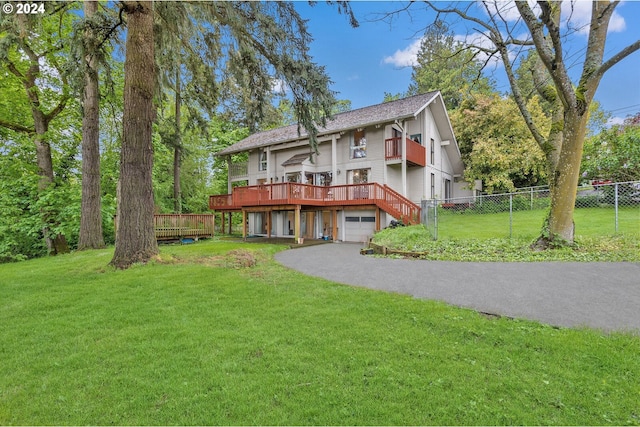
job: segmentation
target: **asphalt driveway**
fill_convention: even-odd
[[[487,313],[535,320],[552,325],[566,327],[589,327],[609,331],[629,331],[640,334],[640,263],[600,263],[544,262],[537,263],[455,262],[376,258],[358,254],[361,244],[333,243],[288,250],[276,254],[276,260],[286,266],[312,276],[322,277],[339,283],[411,295],[417,298],[437,300]]]

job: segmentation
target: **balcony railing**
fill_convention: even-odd
[[[420,213],[420,207],[388,187],[375,183],[370,183],[334,186],[318,186],[295,183],[279,183],[254,186],[235,187],[232,194],[210,196],[209,205],[210,209],[222,211],[237,210],[250,207],[284,205],[335,206],[376,205],[393,216],[407,223],[415,223],[419,221]]]
[[[229,166],[229,177],[232,179],[237,179],[242,178],[246,179],[248,176],[248,162],[239,162],[235,163],[231,163]]]
[[[405,143],[407,152],[406,155],[407,162],[409,165],[420,166],[426,166],[426,148],[420,144],[408,138],[407,137]],[[385,160],[401,160],[403,151],[402,137],[393,137],[385,140]]]

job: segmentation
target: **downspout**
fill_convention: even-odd
[[[429,171],[429,159],[430,151],[427,145],[429,143],[432,136],[433,129],[432,128],[433,116],[430,107],[421,114],[423,114],[425,134],[423,138],[423,145],[425,148],[425,166],[422,173],[423,183],[422,187],[423,189],[423,199],[429,199],[429,191],[428,193],[429,183],[428,179]],[[428,110],[429,114],[426,114]]]
[[[331,158],[332,180],[331,185],[337,185],[337,139],[335,134],[333,134],[332,137],[331,144],[332,142],[331,154]]]
[[[402,195],[407,198],[407,136],[406,132],[405,121],[402,121],[402,140],[401,144],[402,150],[402,159],[401,163],[402,179]]]
[[[227,193],[230,194],[232,193],[231,172],[231,167],[232,163],[231,160],[231,156],[227,156],[226,160],[227,164],[228,176],[228,188]]]
[[[387,128],[386,125],[383,131],[383,144],[384,142],[383,149],[384,160],[383,163],[383,185],[388,185],[388,172],[387,170],[389,166],[387,160],[386,156],[387,152],[386,139],[388,135],[387,132]],[[393,127],[391,124],[391,130],[390,135],[393,135]]]
[[[271,146],[267,146],[266,149],[266,168],[267,178],[266,183],[270,185],[273,181],[272,173],[271,168]]]

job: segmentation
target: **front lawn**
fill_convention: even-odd
[[[396,251],[415,252],[420,258],[431,260],[466,261],[523,262],[546,261],[561,261],[594,262],[608,261],[623,262],[640,262],[640,237],[618,235],[601,237],[577,237],[573,247],[565,247],[540,251],[534,250],[530,247],[534,240],[530,238],[444,238],[434,241],[430,232],[421,225],[382,230],[374,235],[372,242]]]
[[[473,311],[399,295],[340,285],[293,272],[272,261],[278,246],[210,241],[184,246],[164,246],[157,261],[121,272],[107,267],[113,250],[90,251],[0,266],[0,425],[178,425],[312,425],[547,424],[566,425],[639,424],[640,337],[628,334],[605,334],[590,330],[558,329],[530,321],[488,318]]]
[[[543,209],[515,211],[510,224],[509,212],[489,213],[476,213],[471,210],[460,212],[452,212],[440,209],[438,215],[438,237],[446,239],[485,239],[506,238],[510,237],[510,228],[513,237],[532,240],[539,236],[547,210]],[[615,210],[611,208],[579,208],[574,211],[575,231],[577,239],[607,237],[616,234],[616,223]],[[618,210],[618,234],[636,238],[640,238],[640,207],[623,207]]]

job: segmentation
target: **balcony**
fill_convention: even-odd
[[[231,163],[229,166],[229,178],[233,180],[244,179],[248,179],[248,162],[239,162],[235,163]]]
[[[405,145],[406,147],[406,158],[408,166],[419,166],[423,167],[427,165],[426,158],[426,148],[420,144],[406,137]],[[403,149],[402,138],[400,137],[385,139],[385,158],[387,161],[402,160]]]

